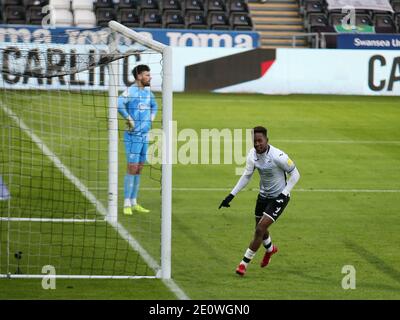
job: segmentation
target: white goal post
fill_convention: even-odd
[[[120,34],[142,45],[162,54],[163,58],[162,87],[162,98],[163,102],[162,119],[163,138],[162,157],[162,174],[161,227],[161,278],[166,279],[171,278],[171,234],[172,228],[171,224],[172,218],[171,214],[172,206],[172,103],[173,99],[172,82],[172,48],[156,41],[147,38],[115,21],[110,21],[109,26],[114,35]],[[118,208],[117,204],[118,184],[118,134],[117,87],[116,72],[111,71],[117,69],[115,60],[110,64],[109,93],[110,102],[109,109],[109,119],[110,123],[109,134],[109,151],[110,155],[109,160],[109,219],[115,221],[118,215],[117,212]],[[111,53],[116,49],[118,37],[114,36],[110,48]]]

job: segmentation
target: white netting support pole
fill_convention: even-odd
[[[173,81],[172,76],[172,47],[166,47],[163,51],[163,78],[162,85],[163,107],[162,123],[163,131],[165,136],[162,157],[162,202],[161,249],[161,277],[164,279],[171,279],[171,247],[172,215],[172,210],[171,206],[172,200],[172,133],[172,106],[173,94],[172,85]]]
[[[115,21],[110,21],[109,26],[111,30],[131,39],[163,55],[162,102],[163,107],[162,114],[162,125],[164,134],[162,158],[162,185],[161,234],[161,269],[157,276],[166,279],[171,279],[171,253],[172,209],[171,205],[172,201],[172,100],[173,96],[172,89],[172,49],[165,45],[156,41],[147,38]]]
[[[108,65],[109,85],[108,91],[109,95],[108,122],[108,129],[109,137],[108,148],[109,154],[108,177],[109,175],[108,184],[108,210],[107,219],[111,222],[118,222],[118,138],[118,82],[118,71],[119,63],[117,59]],[[116,52],[118,44],[117,42],[118,38],[115,32],[112,32],[111,37],[111,41],[109,48],[110,53]]]

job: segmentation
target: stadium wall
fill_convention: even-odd
[[[219,56],[208,60],[202,57],[202,61],[185,65],[185,86],[181,83],[175,83],[175,88],[179,91],[210,91],[227,93],[235,92],[273,94],[323,94],[378,95],[400,95],[400,53],[395,51],[356,50],[304,49],[256,49],[238,52],[233,56],[229,53],[223,57]],[[232,74],[232,70],[238,70],[233,83],[226,85],[221,75]],[[175,54],[175,59],[183,59],[184,55],[192,55],[179,50]],[[175,65],[175,70],[183,67]],[[251,71],[252,79],[248,79]],[[208,83],[204,80],[208,78]]]
[[[400,55],[399,51],[377,50],[284,49],[210,48],[173,48],[173,67],[174,75],[173,88],[175,92],[192,91],[234,92],[270,94],[340,94],[363,95],[400,95]],[[23,67],[30,71],[31,67],[46,69],[52,68],[61,61],[65,64],[74,64],[78,60],[72,57],[76,54],[96,54],[92,48],[84,45],[54,44],[47,47],[39,66],[35,65],[35,56],[28,53],[38,44],[2,43],[0,47],[0,63],[8,68],[12,61],[16,61],[16,65],[23,74]],[[48,79],[33,78],[28,75],[19,76],[3,73],[0,78],[0,88],[30,89],[107,90],[107,69],[103,66],[82,73]],[[137,63],[151,64],[154,90],[161,88],[161,74],[160,55],[132,55],[120,60],[121,84],[120,91],[133,82],[132,69]],[[130,50],[130,47],[124,46],[121,51]],[[100,45],[97,50],[105,50]]]

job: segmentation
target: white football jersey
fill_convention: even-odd
[[[247,157],[245,172],[246,175],[252,175],[256,168],[258,170],[260,177],[260,195],[269,198],[274,198],[278,196],[286,186],[286,173],[291,173],[295,168],[295,164],[288,156],[288,155],[279,149],[269,145],[270,149],[262,154],[258,154],[254,148],[251,149]]]

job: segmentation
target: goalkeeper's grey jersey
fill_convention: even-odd
[[[262,154],[257,154],[255,148],[251,149],[247,157],[246,163],[245,174],[251,176],[256,169],[258,170],[260,177],[260,194],[265,197],[270,198],[274,198],[278,196],[286,186],[286,173],[291,173],[295,168],[295,164],[288,156],[288,155],[279,149],[269,145],[270,149]]]

